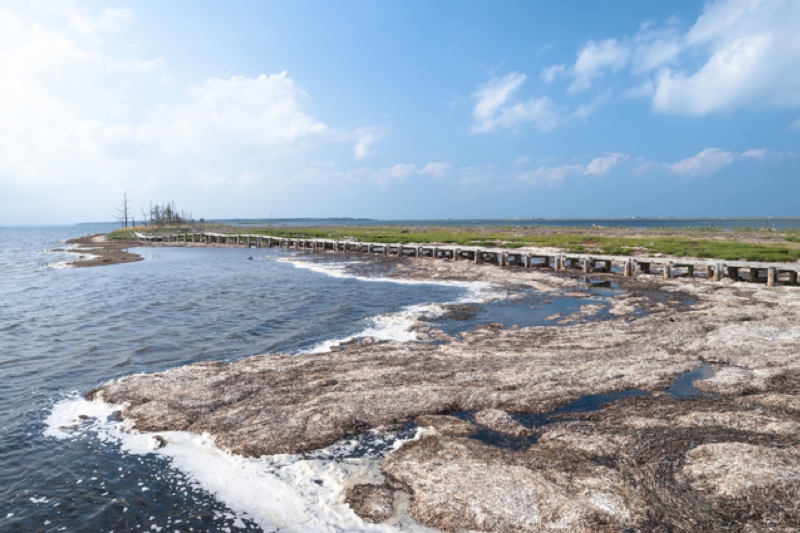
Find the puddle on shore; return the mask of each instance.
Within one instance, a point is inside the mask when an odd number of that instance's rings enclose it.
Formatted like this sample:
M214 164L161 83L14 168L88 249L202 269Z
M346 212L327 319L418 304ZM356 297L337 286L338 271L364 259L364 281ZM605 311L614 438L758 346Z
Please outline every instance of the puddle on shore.
M581 320L605 320L616 318L610 314L611 304L607 299L620 292L613 284L594 284L585 290L587 297L566 297L526 290L512 297L469 305L454 306L441 316L422 317L433 326L453 336L479 327L486 324L502 324L504 328L515 326L522 328L540 326L569 325ZM588 306L600 306L588 313L575 315ZM641 311L637 310L636 316L641 316Z
M534 431L533 435L526 437L515 437L493 431L483 427L470 437L492 446L513 450L523 450L536 443L540 436L536 430L551 424L570 420L569 414L590 412L599 410L606 404L624 398L638 396L647 396L648 392L635 389L630 389L613 393L582 396L573 402L555 409L547 413L537 414L518 414L510 413L513 418L522 425ZM689 398L695 396L709 394L694 387L694 381L706 379L712 375L711 366L706 364L701 367L678 376L672 386L667 389L667 393L677 398ZM475 423L475 417L476 411L466 411L452 414L452 416Z
M710 365L706 364L699 368L679 376L673 384L665 391L677 398L686 398L699 395L708 395L709 393L695 388L693 384L695 380L703 380L711 377L712 373Z

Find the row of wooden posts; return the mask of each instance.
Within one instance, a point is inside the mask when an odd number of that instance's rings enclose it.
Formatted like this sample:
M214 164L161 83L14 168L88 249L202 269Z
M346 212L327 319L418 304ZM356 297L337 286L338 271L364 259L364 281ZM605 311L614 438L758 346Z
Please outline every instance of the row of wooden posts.
M727 277L736 281L745 281L773 286L779 282L796 285L800 264L738 261L696 260L669 258L653 258L566 253L554 253L550 251L514 251L509 249L389 243L371 243L322 239L304 239L242 234L205 233L182 233L166 235L147 235L136 233L138 240L149 242L175 242L235 245L260 248L265 247L279 247L318 253L332 252L389 255L406 257L443 259L528 268L552 268L557 271L580 269L586 274L597 272L611 273L614 265L618 265L619 271L623 276L630 277L638 274L661 273L664 278L683 276L692 277L703 270L706 277L716 282ZM742 277L742 271L747 271L747 277Z

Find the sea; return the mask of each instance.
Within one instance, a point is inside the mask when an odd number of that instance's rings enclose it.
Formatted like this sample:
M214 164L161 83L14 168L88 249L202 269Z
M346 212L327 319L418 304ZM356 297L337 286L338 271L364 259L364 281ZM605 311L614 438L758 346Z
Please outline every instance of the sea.
M553 313L567 314L587 303L604 303L615 288L588 288L590 301L492 286L482 282L414 281L350 274L347 263L369 259L339 255L324 257L278 249L216 248L134 248L144 261L96 268L71 268L67 264L80 255L64 242L71 238L114 230L111 224L85 224L74 226L0 228L0 532L240 531L299 532L393 531L428 531L411 520L375 525L362 522L344 503L345 476L354 469L372 467L405 440L418 437L419 429L411 426L392 435L371 431L310 454L243 459L218 449L209 435L165 434L171 445L158 449L151 435L126 432L110 406L85 400L86 392L128 374L156 372L200 361L233 361L257 354L284 353L311 358L341 341L362 337L413 342L418 340L408 326L423 318L440 324L451 335L486 322L525 326L541 324ZM446 304L477 306L478 311L468 320L448 322L443 317Z

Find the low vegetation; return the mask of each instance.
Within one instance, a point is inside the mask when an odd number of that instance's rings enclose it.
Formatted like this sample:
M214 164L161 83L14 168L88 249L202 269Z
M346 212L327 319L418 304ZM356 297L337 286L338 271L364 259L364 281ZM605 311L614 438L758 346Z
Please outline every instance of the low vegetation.
M623 255L662 255L730 260L794 262L800 259L800 234L796 231L757 230L746 228L736 229L676 228L636 228L493 226L414 226L248 227L198 225L191 228L174 226L120 229L107 235L109 240L130 239L133 231L164 233L191 231L208 231L255 234L292 238L352 239L358 241L385 243L437 243L470 246L494 246L512 248L530 246L558 248L566 252Z

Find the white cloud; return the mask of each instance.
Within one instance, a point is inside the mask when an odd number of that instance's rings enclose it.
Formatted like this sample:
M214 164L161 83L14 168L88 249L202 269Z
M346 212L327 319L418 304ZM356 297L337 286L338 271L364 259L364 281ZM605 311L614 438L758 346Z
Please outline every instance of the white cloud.
M485 85L477 90L474 96L477 101L473 111L473 116L477 122L472 131L489 131L495 127L495 117L512 95L524 83L526 75L513 72L501 78L494 78Z
M603 75L608 70L615 72L620 70L627 65L630 54L630 49L628 45L620 42L616 39L608 39L597 43L591 41L580 51L574 65L571 70L574 80L568 90L572 94L586 90L590 88L593 80Z
M555 166L548 167L543 165L535 170L516 174L515 179L516 182L530 185L554 185L562 181L569 176L603 176L607 174L616 166L623 163L629 159L629 155L619 152L607 153L602 156L595 158L589 163L585 165L576 164Z
M154 201L178 191L182 196L213 187L254 188L266 182L276 185L289 180L306 161L296 155L304 148L323 145L348 153L350 140L356 142L355 155L363 157L383 132L369 127L348 132L336 129L316 118L308 109L312 100L286 72L256 76L211 77L192 83L176 82L165 58L143 56L139 48L116 46L119 39L129 40L124 24L134 15L128 10L107 10L93 14L69 2L46 3L32 2L25 8L0 8L0 189L6 197L30 198L37 206L60 204L58 215L2 205L0 216L5 220L35 220L39 217L58 216L63 220L108 217L108 204L126 191L139 202Z
M388 133L384 130L370 127L364 127L356 130L353 135L356 140L353 157L357 160L366 158L372 154L371 146L384 137Z
M657 112L701 116L713 113L724 113L743 108L800 108L800 3L796 0L719 0L706 2L701 14L688 30L681 30L679 21L669 18L660 28L651 23L644 23L635 35L589 42L578 51L576 61L572 66L556 65L543 69L539 78L548 84L562 74L573 78L567 92L573 95L590 89L603 77L627 68L633 85L622 93L624 98L650 98L653 110Z
M549 167L541 166L535 170L517 174L515 181L519 183L531 185L548 185L552 186L562 181L569 175L581 175L586 168L582 165L560 165L562 166Z
M431 162L421 169L419 173L429 174L436 179L443 177L447 174L451 167L450 163L436 162Z
M573 113L573 117L580 118L586 118L593 114L609 100L611 96L611 91L607 90L600 93L591 101L589 103L580 105Z
M500 129L511 129L525 123L533 122L540 130L545 131L556 127L560 122L560 117L551 100L545 97L541 98L532 98L523 102L512 102L513 95L525 81L526 76L515 71L501 78L494 78L475 92L474 96L477 102L473 110L474 123L472 129L472 133L485 133Z
M585 168L584 174L589 175L603 176L609 172L613 167L622 163L629 159L629 155L619 152L607 153L603 156L593 159Z
M683 50L683 39L674 23L668 20L666 28L656 28L651 24L644 24L631 41L632 51L631 61L633 73L646 73L663 66L677 62Z
M669 167L673 172L686 177L691 177L706 176L716 172L732 163L736 158L736 154L730 152L719 148L708 148L695 155L669 165Z
M516 159L513 163L515 165L521 165L526 164L531 162L531 158L528 156L520 156L520 157Z
M649 79L640 85L635 87L630 88L623 92L623 98L651 98L655 91L655 86Z
M742 153L742 157L751 157L761 159L770 155L771 150L765 149L749 149Z
M559 75L564 74L567 70L566 65L555 65L543 69L540 75L540 80L546 83L550 83Z
M740 153L734 152L715 147L705 149L694 155L673 163L658 163L641 159L639 164L634 170L634 174L639 175L658 169L666 169L683 177L692 178L709 176L736 162L748 159L767 160L778 160L798 157L795 153L790 151L786 152L763 148L746 150Z
M795 0L725 0L706 4L703 13L685 36L684 45L689 52L708 57L698 71L663 69L656 78L656 88L653 100L653 109L659 112L701 115L717 112L726 112L745 107L800 107L800 34L797 30L800 19L800 3Z
M57 9L61 7L68 20L68 27L84 37L95 37L101 32L111 32L119 30L132 16L132 11L129 9L106 9L98 16L92 16L75 8L72 4L64 3L60 7L58 3L53 6Z
M443 178L449 171L451 166L450 163L438 162L430 162L420 169L412 163L402 163L393 165L395 166L381 168L373 173L366 169L361 169L359 175L369 177L384 187L388 186L392 181L402 181L412 175L417 175L426 174L435 179Z
M411 164L397 164L391 167L386 167L377 171L374 176L377 181L383 185L388 184L392 179L401 180L405 178L416 171L415 165Z
M797 120L790 125L790 129L796 130L800 130L800 118L797 119Z
M201 154L229 149L263 148L273 154L277 152L276 148L294 144L307 138L327 133L331 129L307 114L301 102L309 97L283 72L278 74L262 75L255 78L237 76L227 79L212 78L187 90L187 102L181 105L156 107L150 120L137 126L135 140L156 144L158 148L172 154L183 152Z

